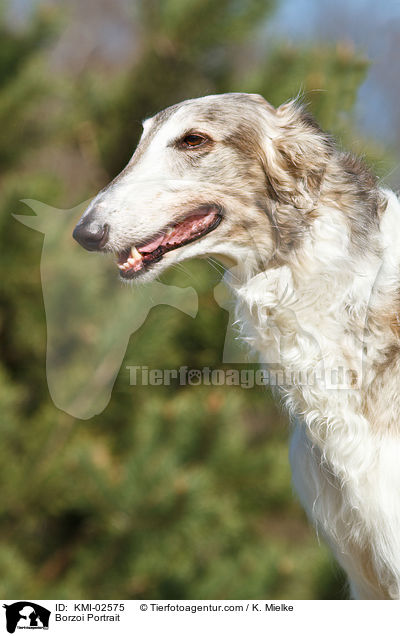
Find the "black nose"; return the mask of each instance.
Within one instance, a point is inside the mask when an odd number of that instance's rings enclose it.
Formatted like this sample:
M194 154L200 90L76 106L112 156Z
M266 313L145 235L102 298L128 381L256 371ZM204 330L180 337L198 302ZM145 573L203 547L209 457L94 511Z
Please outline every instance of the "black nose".
M86 249L90 251L96 251L100 250L104 247L108 239L109 227L107 223L100 227L92 222L87 221L85 222L81 222L77 224L73 232L73 238Z

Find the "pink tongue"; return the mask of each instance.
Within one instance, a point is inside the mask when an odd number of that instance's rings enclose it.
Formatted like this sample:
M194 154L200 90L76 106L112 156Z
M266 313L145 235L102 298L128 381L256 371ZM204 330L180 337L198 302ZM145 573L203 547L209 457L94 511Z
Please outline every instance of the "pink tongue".
M165 235L163 234L156 238L152 241L145 245L138 248L139 253L149 253L154 251L161 244L163 240Z
M171 246L182 243L188 240L193 236L204 231L210 223L210 219L215 216L215 211L205 214L201 214L193 215L176 226L168 237L163 243L164 245Z
M173 229L167 238L164 233L145 245L138 248L139 253L143 254L152 252L158 248L162 244L167 246L171 246L182 243L190 239L194 235L200 233L207 228L207 227L216 215L214 210L204 214L194 214L177 225Z

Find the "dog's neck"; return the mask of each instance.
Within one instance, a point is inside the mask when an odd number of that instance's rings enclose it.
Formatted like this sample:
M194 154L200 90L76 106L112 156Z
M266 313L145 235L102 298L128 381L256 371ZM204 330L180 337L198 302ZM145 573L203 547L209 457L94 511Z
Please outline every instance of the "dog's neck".
M262 318L280 310L289 303L304 327L315 325L319 332L330 334L337 347L342 348L337 336L349 329L349 320L353 325L351 331L360 341L370 312L395 312L394 302L398 302L400 259L398 246L400 242L400 203L395 194L387 190L379 190L380 210L376 224L370 224L370 234L362 235L362 219L349 219L349 209L341 209L328 198L321 197L316 214L309 232L298 249L294 250L278 263L271 254L260 265L259 256L266 253L261 237L253 249L249 244L249 256L235 266L225 279L237 295L239 307L244 304L252 313L251 322L261 321L266 329L269 323ZM332 332L330 323L333 319L337 328ZM259 353L266 354L264 349Z
M301 248L280 266L254 272L248 262L242 262L227 279L237 298L237 315L242 337L259 356L262 362L277 364L285 371L285 378L281 388L290 409L295 413L313 414L314 424L310 425L319 443L328 433L323 405L330 414L338 407L337 390L344 391L345 399L361 404L363 399L363 387L394 337L391 321L386 315L388 311L393 313L393 300L398 295L399 281L400 203L393 193L382 191L381 195L387 204L379 223L364 251L352 242L348 222L343 212L321 203L318 216L308 237ZM303 379L314 372L310 386ZM361 418L357 425L361 428L367 424ZM287 382L289 370L295 380Z

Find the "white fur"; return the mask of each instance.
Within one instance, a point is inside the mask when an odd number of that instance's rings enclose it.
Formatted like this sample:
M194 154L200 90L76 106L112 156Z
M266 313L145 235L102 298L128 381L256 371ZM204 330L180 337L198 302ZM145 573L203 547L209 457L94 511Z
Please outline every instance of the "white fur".
M352 595L356 598L400 598L400 439L398 431L374 430L374 422L369 422L361 412L362 390L326 387L326 378L318 380L318 372L313 386L284 386L282 391L286 405L292 414L294 425L290 454L294 485L304 507L320 533L327 540L350 579ZM389 203L381 222L382 244L385 248L383 260L350 255L343 224L335 239L336 228L328 215L322 217L312 241L307 244L308 271L301 265L296 284L287 266L257 275L241 285L231 284L238 297L238 312L244 333L250 336L252 346L262 354L274 350L276 327L285 338L280 337L280 354L283 365L298 372L324 367L325 372L341 367L357 370L362 384L362 373L368 378L376 351L385 344L378 341L370 344L367 358L363 357L364 341L360 330L360 340L348 336L345 332L354 332L354 320L365 323L371 306L382 303L389 293L397 291L400 261L399 252L400 202L392 192L384 191ZM359 556L354 554L354 546L362 552L361 558L370 561L376 578L376 586L365 579ZM399 376L395 385L387 388L384 398L390 410L394 387L398 390ZM343 303L351 303L355 317L350 314L346 323L343 319ZM392 416L399 423L399 412Z

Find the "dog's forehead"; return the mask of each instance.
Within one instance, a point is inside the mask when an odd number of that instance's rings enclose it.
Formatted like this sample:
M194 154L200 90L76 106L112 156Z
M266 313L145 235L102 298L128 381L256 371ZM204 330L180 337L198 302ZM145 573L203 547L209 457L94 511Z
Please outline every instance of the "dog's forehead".
M211 130L216 129L220 131L222 125L225 130L231 127L233 128L250 117L256 117L261 108L274 110L260 95L234 93L232 94L213 95L195 99L187 100L173 106L169 107L143 122L144 136L151 137L157 136L167 139L191 129L205 126Z

